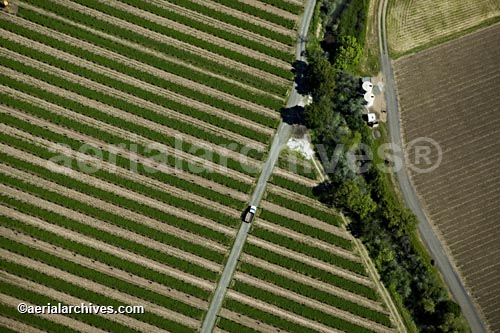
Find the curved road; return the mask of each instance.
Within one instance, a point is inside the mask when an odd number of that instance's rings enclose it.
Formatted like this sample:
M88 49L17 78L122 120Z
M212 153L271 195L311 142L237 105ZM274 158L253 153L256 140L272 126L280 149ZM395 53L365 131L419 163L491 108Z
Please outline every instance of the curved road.
M209 333L213 330L218 314L220 310L228 287L233 275L247 237L250 227L250 223L242 223L235 240L228 259L211 301L201 329L201 333ZM271 175L281 150L288 140L290 136L292 127L288 124L282 121L279 126L274 138L267 158L264 164L256 186L249 202L250 205L254 205L258 207L263 195L268 181ZM303 37L307 35L316 0L308 0L298 31L298 37L296 49L296 60L301 61L306 61L302 54L305 50L306 42ZM297 105L301 102L303 97L296 90L297 86L295 82L293 88L288 100L286 107L291 108Z
M420 204L414 188L409 178L404 159L402 149L393 149L394 153L403 161L402 168L396 171L398 181L406 204L416 215L419 221L418 229L425 244L432 256L454 298L460 306L471 328L473 333L478 333L487 332L486 328L475 307L471 297L465 288L460 277L451 262L443 248ZM398 103L394 80L393 70L388 53L386 31L386 22L387 0L382 0L378 11L379 43L382 67L382 72L384 77L386 106L388 119L387 120L391 141L393 148L403 147L402 142L400 128L400 121Z

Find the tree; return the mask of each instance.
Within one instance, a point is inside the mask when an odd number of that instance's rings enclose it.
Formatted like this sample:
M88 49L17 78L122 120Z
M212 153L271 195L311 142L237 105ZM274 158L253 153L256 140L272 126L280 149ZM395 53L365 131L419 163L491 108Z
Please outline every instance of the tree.
M334 99L335 111L341 113L345 118L347 123L352 130L359 131L364 127L366 127L364 122L362 119L363 109L362 104L362 100L359 96L359 79L349 73L341 72L337 73L336 80L337 84L336 86Z
M361 189L355 182L351 180L347 180L341 184L335 192L333 196L333 201L338 205L345 208L356 215L358 217L362 219L366 218L369 214L375 212L376 206L369 193L362 193Z
M399 236L401 236L405 234L409 234L414 231L418 223L416 216L407 208L403 206L391 198L386 196L386 197L382 199L382 214L385 219L390 230L394 232Z
M306 75L306 81L314 101L318 101L322 98L329 99L333 98L336 85L335 78L336 72L334 68L321 52L316 52L309 56L309 63Z
M335 56L334 68L339 71L344 71L355 72L356 68L360 61L363 53L362 48L357 41L355 37L351 36L341 36L338 42L338 47Z
M322 0L320 4L321 6L321 19L323 26L323 28L330 26L333 22L336 15L335 15L339 10L340 7L341 9L342 0Z
M334 115L333 114L333 105L330 99L321 97L318 101L306 106L304 110L304 119L308 128L315 129L320 133L324 133L329 124L332 124Z
M437 318L435 318L436 324L434 325L438 330L438 332L446 332L461 333L470 332L467 323L461 313L460 307L454 302L450 300L446 300L438 303L436 307L436 312Z

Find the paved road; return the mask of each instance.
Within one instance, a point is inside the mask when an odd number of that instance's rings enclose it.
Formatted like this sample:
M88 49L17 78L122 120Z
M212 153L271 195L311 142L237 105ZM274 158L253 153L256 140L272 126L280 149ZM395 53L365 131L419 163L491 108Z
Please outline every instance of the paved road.
M464 286L457 272L443 248L420 204L414 188L409 178L407 170L403 163L403 167L397 171L397 178L405 201L407 205L416 215L419 221L418 229L425 244L434 259L436 264L455 299L460 306L471 328L473 333L479 333L486 332L486 328L479 315L470 296ZM385 85L385 94L388 122L388 126L393 147L402 147L398 102L395 88L393 71L387 49L386 29L385 25L387 8L387 0L383 0L379 10L379 44L381 55L382 69ZM402 153L394 149L400 160L404 161Z
M228 287L234 272L250 229L250 224L242 222L232 248L227 262L217 286L209 307L201 329L201 333L210 333L213 329ZM271 175L282 148L287 142L290 136L292 127L285 122L281 122L275 135L267 158L263 167L256 186L249 203L251 205L258 206L264 193L266 185ZM307 35L316 0L309 0L306 5L303 17L298 30L298 38L296 50L296 59L300 61L306 61L302 55L306 45L305 38L302 37ZM297 92L295 82L286 106L288 109L297 105L302 101L302 96Z

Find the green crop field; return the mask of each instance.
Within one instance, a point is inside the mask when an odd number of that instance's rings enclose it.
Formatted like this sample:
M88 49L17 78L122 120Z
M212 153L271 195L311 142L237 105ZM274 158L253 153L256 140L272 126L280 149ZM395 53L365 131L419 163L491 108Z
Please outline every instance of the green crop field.
M277 332L281 331L296 332L319 332L331 330L350 332L387 332L393 330L389 315L346 230L342 228L342 218L334 211L318 203L308 195L313 190L309 187L275 175L259 214L252 228L230 291L228 291L217 328L230 332ZM296 172L295 178L301 178L300 172Z
M264 161L293 80L292 63L294 59L296 30L305 2L297 0L234 1L230 0L107 1L103 0L13 0L10 9L0 11L0 233L0 331L35 332L198 332L226 261L257 176ZM218 320L216 332L294 331L305 332L332 330L355 332L392 332L391 318L340 217L335 211L316 202L311 188L318 183L316 170L304 161L290 163L283 155L276 168ZM21 302L37 305L55 304L144 305L145 314L114 314L22 315L15 308Z

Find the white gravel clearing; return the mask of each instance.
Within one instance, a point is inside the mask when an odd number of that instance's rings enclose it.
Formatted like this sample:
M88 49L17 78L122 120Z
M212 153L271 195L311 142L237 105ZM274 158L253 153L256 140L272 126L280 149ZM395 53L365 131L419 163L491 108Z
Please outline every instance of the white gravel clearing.
M287 143L287 147L293 151L297 152L303 156L308 160L311 160L314 156L314 150L310 142L305 138L298 139L296 138L291 138Z

